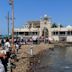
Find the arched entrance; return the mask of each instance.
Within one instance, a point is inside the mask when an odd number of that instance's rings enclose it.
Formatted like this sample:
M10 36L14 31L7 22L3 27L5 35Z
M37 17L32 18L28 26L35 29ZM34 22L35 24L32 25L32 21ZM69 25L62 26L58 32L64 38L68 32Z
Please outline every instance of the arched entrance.
M48 37L48 30L45 26L42 32L42 36L47 37Z

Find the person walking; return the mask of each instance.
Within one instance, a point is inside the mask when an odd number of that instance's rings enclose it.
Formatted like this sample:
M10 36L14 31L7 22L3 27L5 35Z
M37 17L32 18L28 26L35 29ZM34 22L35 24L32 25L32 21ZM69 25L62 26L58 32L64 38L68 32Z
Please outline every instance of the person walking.
M7 55L8 59L10 56L10 50L11 46L9 40L10 39L6 39L5 45L4 45Z

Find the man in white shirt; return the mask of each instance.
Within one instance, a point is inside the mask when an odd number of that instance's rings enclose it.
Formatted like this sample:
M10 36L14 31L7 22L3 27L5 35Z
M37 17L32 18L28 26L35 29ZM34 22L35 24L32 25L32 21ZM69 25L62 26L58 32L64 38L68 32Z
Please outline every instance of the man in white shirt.
M37 44L37 40L38 36L36 35L34 35L32 36L33 44Z
M7 39L5 45L4 44L6 52L9 52L11 46L9 42L9 39Z
M5 48L7 56L7 61L10 57L10 48L11 46L8 38L7 40L6 38L6 42L4 46L5 46Z

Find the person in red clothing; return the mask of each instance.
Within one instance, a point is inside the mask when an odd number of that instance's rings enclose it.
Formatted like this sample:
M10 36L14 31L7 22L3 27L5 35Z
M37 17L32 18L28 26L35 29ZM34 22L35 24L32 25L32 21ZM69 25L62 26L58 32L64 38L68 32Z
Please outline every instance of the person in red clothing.
M7 72L7 59L6 50L3 50L1 43L0 46L0 59L5 69L5 72Z
M5 58L6 56L6 50L3 49L1 43L0 45L0 59L1 57Z

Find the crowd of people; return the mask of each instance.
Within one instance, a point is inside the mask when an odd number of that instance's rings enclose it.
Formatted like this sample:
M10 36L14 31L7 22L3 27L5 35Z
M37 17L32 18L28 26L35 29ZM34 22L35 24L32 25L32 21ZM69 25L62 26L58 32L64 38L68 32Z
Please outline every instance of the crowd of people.
M12 45L11 46L12 42L11 39L7 39L9 38L5 39L0 39L0 72L7 72L8 68L8 64L10 59L15 59L13 58L14 56L13 57ZM21 40L23 43L22 39L14 39L15 51L16 49L15 54L17 54L19 49L21 45L20 44ZM36 44L38 39L38 37L37 36L33 36L32 38L33 44ZM25 43L30 42L29 40L26 40Z
M11 41L7 38L8 39L0 39L0 72L7 72L8 68L7 70L8 65L8 61L14 58L11 57L13 53L11 45ZM19 49L18 42L16 40L15 45L17 49L17 53L18 51L18 47Z
M23 38L20 40L20 44L40 44L41 42L48 43L52 43L53 41L54 40L50 37L43 37L45 36L38 37L37 35L33 35L32 37L27 38Z
M12 45L11 46L12 42L11 39L8 39L8 38L7 39L0 39L0 72L7 72L8 62L10 59L14 59L14 57L17 55L14 55L13 51L12 51ZM17 38L17 39L14 39L14 45L15 45L15 49L16 51L15 51L15 54L17 54L19 49L20 49L21 46L21 43L25 42L24 44L27 44L31 42L32 44L39 44L42 41L42 38L41 38L41 41L39 37L35 35L34 36L32 36L32 38L29 38L29 39L25 38L25 41L24 38L22 39ZM53 41L51 39L49 39L50 41ZM44 39L43 39L44 40ZM48 40L48 39L47 40ZM48 43L48 42L47 43Z

